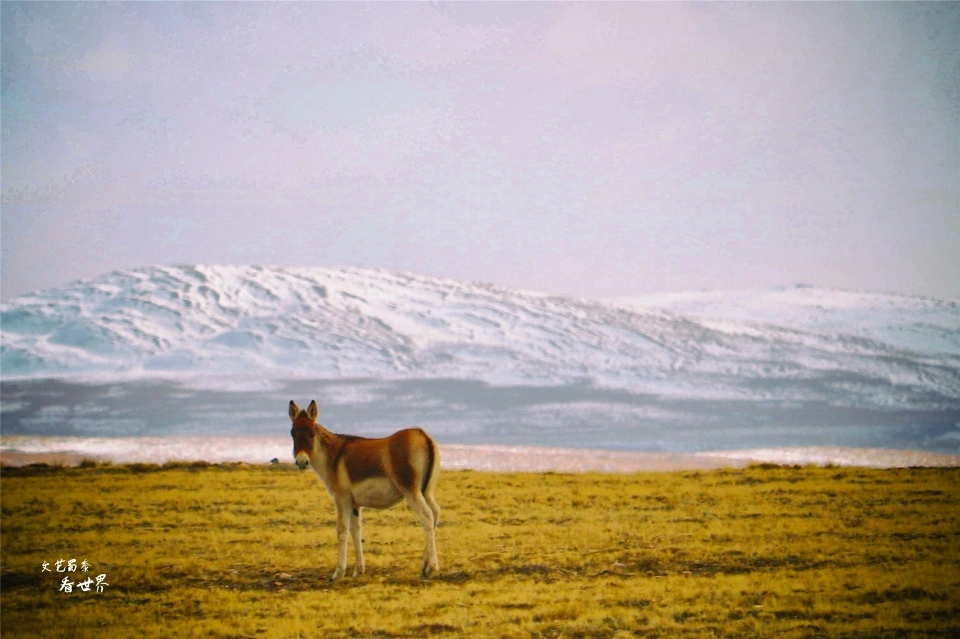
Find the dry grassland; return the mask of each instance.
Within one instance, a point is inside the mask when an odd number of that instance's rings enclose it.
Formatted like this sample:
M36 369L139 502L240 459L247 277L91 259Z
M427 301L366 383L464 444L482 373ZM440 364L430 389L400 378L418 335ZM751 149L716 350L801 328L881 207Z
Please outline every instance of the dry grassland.
M408 508L364 512L367 575L327 584L336 559L333 504L315 475L288 466L252 467L243 465L103 466L87 464L79 468L38 467L4 468L0 474L2 549L0 620L3 637L504 637L960 637L960 469L751 468L694 473L608 474L508 474L443 472L436 493L444 510L438 534L441 574L428 582L417 578L424 539ZM106 574L104 592L59 591L62 578L81 573L56 573L56 560L88 561L91 575Z

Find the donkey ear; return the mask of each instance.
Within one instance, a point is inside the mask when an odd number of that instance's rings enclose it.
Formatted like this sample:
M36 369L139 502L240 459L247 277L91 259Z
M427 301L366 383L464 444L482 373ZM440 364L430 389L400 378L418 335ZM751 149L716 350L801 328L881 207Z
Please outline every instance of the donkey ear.
M318 415L318 407L315 401L313 399L307 409L307 415L311 420L315 421Z
M292 421L296 419L300 412L299 408L292 399L289 404L289 416Z

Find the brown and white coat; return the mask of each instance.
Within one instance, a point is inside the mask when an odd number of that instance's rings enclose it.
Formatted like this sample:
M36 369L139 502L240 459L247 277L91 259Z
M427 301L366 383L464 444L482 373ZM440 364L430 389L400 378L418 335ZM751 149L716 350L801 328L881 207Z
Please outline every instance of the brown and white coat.
M435 533L441 510L434 497L440 464L437 446L427 433L419 428L403 429L385 438L373 439L332 433L316 422L318 411L316 402L312 400L307 410L302 410L291 400L289 407L296 465L302 470L311 465L333 498L337 515L338 564L330 580L336 580L345 573L347 561L347 537L352 537L356 558L354 577L364 573L361 509L365 507L380 509L389 508L405 500L420 521L425 537L425 548L421 574L425 578L439 570Z

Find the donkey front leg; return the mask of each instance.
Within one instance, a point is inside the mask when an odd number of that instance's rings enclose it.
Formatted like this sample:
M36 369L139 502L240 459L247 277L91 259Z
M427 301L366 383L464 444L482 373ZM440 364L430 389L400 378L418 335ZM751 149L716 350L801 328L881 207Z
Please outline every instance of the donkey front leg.
M330 578L330 582L334 582L343 576L346 570L347 558L347 546L350 529L350 517L351 513L349 505L344 506L338 500L336 509L337 521L336 528L337 532L338 550L338 559L337 566Z

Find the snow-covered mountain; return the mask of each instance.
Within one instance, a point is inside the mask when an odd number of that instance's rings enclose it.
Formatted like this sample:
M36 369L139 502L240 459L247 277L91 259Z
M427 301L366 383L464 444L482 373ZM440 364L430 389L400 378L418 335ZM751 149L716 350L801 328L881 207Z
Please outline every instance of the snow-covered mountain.
M806 288L728 293L697 293L599 301L514 290L388 271L351 268L280 268L208 266L172 266L127 270L12 299L0 307L0 374L3 380L50 378L117 379L209 376L234 379L470 379L497 385L545 386L577 383L663 397L826 402L835 406L918 409L960 406L960 301Z

